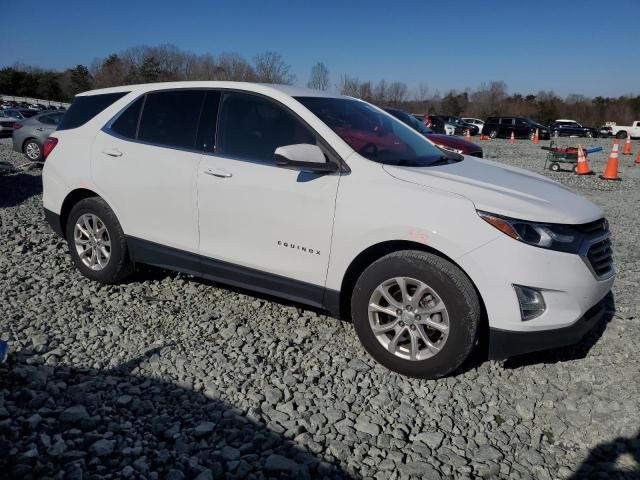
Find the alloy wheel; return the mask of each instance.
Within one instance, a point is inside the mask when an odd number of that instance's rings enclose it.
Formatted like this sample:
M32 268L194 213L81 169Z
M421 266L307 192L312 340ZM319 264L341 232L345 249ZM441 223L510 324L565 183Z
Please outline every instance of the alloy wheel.
M447 309L441 297L429 286L422 281L407 277L394 277L380 284L373 292L370 298L368 309L369 324L378 341L389 353L406 360L419 361L433 357L442 349L449 335L449 317Z
M94 214L87 213L82 215L78 218L74 228L74 243L78 256L85 266L95 271L99 271L105 268L108 264L111 257L111 240L106 226L102 220Z
M27 157L28 158L33 161L34 161L40 158L40 154L41 154L40 148L38 144L34 142L29 142L25 147L25 153Z

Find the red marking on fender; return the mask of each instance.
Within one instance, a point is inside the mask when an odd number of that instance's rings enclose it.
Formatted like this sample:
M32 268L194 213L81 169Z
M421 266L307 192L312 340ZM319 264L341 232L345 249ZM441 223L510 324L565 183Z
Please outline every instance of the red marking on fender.
M89 188L89 182L83 180L83 181L80 182L80 186L83 188Z
M424 244L428 244L428 235L425 231L417 229L411 228L408 231L408 238L413 241Z

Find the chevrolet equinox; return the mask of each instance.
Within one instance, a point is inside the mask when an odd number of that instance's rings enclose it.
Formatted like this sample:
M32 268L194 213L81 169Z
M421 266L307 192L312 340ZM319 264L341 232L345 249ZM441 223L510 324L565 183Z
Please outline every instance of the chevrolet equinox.
M488 358L503 359L517 354L575 343L603 316L603 299L612 287L614 273L608 224L601 209L556 182L535 173L439 149L426 138L382 110L357 99L289 86L228 82L183 82L108 88L78 95L54 134L44 144L43 198L46 220L65 240L78 271L93 281L108 283L121 281L144 263L203 277L324 309L336 317L350 318L364 347L379 363L401 374L425 378L441 377L458 368L483 337L488 339Z

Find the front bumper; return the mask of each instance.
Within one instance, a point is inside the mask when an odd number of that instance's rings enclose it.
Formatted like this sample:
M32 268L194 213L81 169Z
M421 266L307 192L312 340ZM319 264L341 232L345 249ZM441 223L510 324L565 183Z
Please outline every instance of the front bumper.
M489 337L489 347L488 358L492 360L501 360L522 354L576 344L591 330L599 323L605 312L605 300L601 300L584 314L577 322L570 326L558 329L538 331L511 331L494 328L490 328Z

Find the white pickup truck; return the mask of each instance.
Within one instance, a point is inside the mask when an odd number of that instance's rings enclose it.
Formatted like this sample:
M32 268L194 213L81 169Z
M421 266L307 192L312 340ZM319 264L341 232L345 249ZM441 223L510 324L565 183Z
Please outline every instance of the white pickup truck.
M607 125L612 128L610 130L610 135L619 138L625 138L629 135L633 138L640 137L640 120L633 122L631 126L626 126L616 125L613 121Z

